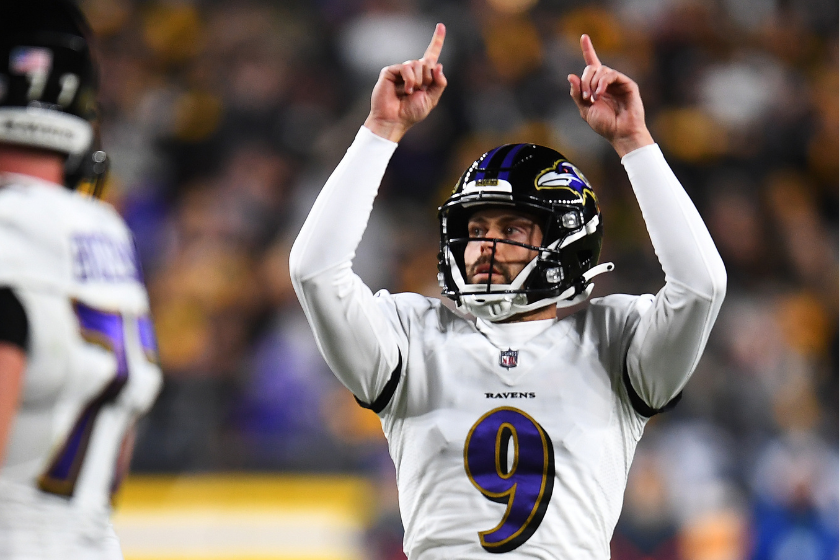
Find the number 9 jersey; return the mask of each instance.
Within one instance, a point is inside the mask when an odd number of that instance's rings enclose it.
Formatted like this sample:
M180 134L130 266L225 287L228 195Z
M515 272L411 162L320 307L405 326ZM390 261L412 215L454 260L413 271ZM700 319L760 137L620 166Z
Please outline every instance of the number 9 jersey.
M156 361L156 347L147 298L130 231L110 205L24 175L0 174L0 286L10 288L25 310L28 327L27 361L17 410L0 467L0 558L122 558L109 518L111 498L129 467L134 423L150 407L160 388L162 375Z
M502 325L468 321L435 300L411 294L392 294L382 291L375 298L383 314L396 328L401 361L394 393L380 414L396 469L410 559L485 558L493 553L518 558L567 559L609 559L608 539L620 513L624 486L635 448L648 418L633 407L633 396L622 378L622 362L642 315L652 304L652 296L613 295L593 300L587 309L564 319ZM502 359L505 353L516 355L514 361Z
M404 548L410 560L486 559L495 553L507 559L608 560L610 536L619 517L627 476L637 443L649 418L674 403L698 362L725 294L725 268L699 215L655 144L641 148L622 158L667 281L655 296L615 294L592 300L586 308L560 320L505 322L467 318L436 301L418 294L373 293L352 270L352 260L364 232L382 176L396 145L363 128L320 194L290 253L292 282L327 363L360 403L378 413L396 468L401 513L405 530ZM481 183L502 193L502 179L493 182L483 176ZM555 167L547 170L558 181L571 177ZM518 294L506 286L495 303ZM578 239L588 230L587 221L578 220ZM458 235L442 227L442 240ZM509 155L495 149L503 163Z

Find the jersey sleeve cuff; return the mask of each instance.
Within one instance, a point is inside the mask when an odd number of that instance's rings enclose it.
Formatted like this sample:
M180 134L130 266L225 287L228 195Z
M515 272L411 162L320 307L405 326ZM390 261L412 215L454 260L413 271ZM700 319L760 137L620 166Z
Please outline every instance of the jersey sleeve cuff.
M397 143L382 137L376 134L364 125L358 131L352 146L358 146L361 148L373 150L380 150L388 154L388 156L392 155L399 143Z
M631 169L635 169L647 165L655 165L665 161L664 156L658 144L654 143L634 150L622 157L621 162L630 175Z

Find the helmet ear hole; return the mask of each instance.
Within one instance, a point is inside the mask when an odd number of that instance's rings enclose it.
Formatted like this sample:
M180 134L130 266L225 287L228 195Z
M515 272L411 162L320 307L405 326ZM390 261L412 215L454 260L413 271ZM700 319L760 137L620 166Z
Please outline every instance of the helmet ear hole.
M582 250L577 253L577 257L581 268L585 270L589 268L592 263L593 252L589 250Z

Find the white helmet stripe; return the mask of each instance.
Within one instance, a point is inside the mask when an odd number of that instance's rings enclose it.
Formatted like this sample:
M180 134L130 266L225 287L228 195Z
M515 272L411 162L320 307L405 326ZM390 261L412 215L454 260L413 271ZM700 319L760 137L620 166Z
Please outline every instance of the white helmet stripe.
M0 142L36 147L72 155L81 155L89 148L93 139L93 130L91 124L80 117L56 111L31 107L1 107L0 112Z

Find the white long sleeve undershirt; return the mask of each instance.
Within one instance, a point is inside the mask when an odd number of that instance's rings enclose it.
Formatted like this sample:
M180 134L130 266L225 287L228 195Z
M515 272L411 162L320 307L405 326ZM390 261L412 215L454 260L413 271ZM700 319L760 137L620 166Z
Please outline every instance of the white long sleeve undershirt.
M364 232L384 172L397 144L380 138L364 126L319 195L291 251L290 268L293 284L325 359L338 377L358 398L369 403L376 399L399 362L398 336L378 308L371 291L352 270L352 260ZM635 150L622 159L642 211L655 250L666 276L666 284L652 300L640 298L638 305L642 317L631 342L626 361L630 381L640 397L653 409L663 406L683 388L697 364L723 300L727 273L704 223L656 144Z

